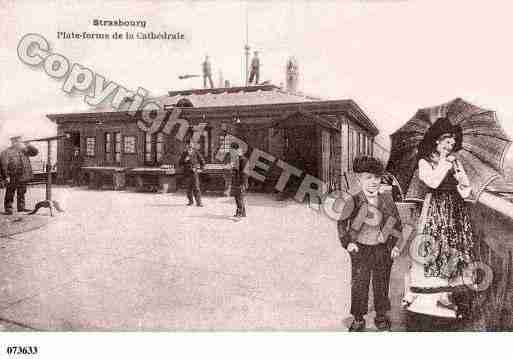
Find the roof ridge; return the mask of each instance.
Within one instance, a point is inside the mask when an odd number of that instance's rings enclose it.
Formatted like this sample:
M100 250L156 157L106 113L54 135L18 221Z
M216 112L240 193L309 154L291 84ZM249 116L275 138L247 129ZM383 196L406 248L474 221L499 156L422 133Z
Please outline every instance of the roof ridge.
M194 94L196 95L200 95L212 93L225 93L248 92L252 92L260 90L269 91L280 88L273 84L267 84L263 85L237 86L229 87L203 88L195 89L168 91L168 97L179 96L186 96Z
M304 97L308 99L319 100L323 100L323 98L300 91L291 91L278 87L278 90L276 91L283 93L298 96Z

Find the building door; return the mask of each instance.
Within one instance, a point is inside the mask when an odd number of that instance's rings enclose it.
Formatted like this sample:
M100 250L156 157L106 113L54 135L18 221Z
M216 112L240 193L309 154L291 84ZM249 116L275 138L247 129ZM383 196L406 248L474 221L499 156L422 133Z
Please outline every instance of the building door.
M267 127L259 127L261 128L255 127L245 126L236 131L236 136L243 140L248 146L249 152L255 148L268 153L268 141L269 131Z
M318 176L317 144L315 126L299 126L297 127L289 127L285 129L285 157L287 162L291 165L295 166L303 172L314 176Z
M321 178L323 182L329 185L330 181L330 173L331 169L330 162L331 149L330 142L330 134L327 130L322 130L322 140L321 144L322 160L322 174Z
M79 148L82 153L83 151L81 148L81 138L79 132L69 132L65 133L68 136L64 140L64 148L63 165L62 163L63 169L63 173L65 182L72 179L71 166L71 161L73 153L75 148ZM59 162L59 166L61 165Z

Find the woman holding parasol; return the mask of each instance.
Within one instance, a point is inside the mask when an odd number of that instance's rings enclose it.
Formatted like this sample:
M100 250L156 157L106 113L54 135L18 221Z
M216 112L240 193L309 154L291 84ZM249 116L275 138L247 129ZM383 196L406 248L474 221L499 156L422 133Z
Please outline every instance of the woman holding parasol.
M413 258L410 271L406 275L404 304L409 311L444 317L455 317L457 308L449 300L449 293L462 283L466 289L469 284L465 269L475 260L476 246L467 202L478 201L482 192L491 181L501 176L504 156L511 142L492 111L473 105L458 98L442 105L421 109L406 123L391 136L392 148L387 170L398 182L402 191L404 202L419 202L423 204L417 226L420 242L409 248ZM423 254L419 255L419 249L424 250Z
M425 185L430 196L428 201L425 205L427 209L425 221L425 225L419 230L430 239L424 242L425 250L428 255L424 264L424 276L438 278L450 284L458 281L463 275L466 268L475 261L474 250L474 238L469 210L463 200L471 195L470 181L461 162L455 157L455 153L461 149L462 143L462 132L459 126L452 125L447 118L439 118L428 131L419 147L418 156L418 177ZM451 307L448 295L445 293L440 297L439 304Z

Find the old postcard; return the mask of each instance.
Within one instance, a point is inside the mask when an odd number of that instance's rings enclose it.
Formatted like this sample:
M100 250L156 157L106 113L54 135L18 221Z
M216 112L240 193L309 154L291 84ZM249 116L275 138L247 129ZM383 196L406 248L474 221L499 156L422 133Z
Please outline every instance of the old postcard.
M408 332L513 331L513 159L508 151L513 137L511 89L510 4L498 1L281 1L275 2L2 0L0 8L0 99L0 329L5 332L250 331ZM38 355L38 346L9 343L1 349L3 355Z

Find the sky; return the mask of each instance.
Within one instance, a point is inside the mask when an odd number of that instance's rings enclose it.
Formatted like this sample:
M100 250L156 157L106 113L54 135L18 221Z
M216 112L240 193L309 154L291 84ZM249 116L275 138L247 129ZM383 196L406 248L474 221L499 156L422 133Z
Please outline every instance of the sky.
M300 64L300 91L327 99L354 99L380 130L379 141L387 145L389 135L412 117L418 108L437 105L460 97L482 107L495 110L506 131L513 136L513 103L511 99L513 78L513 46L509 34L513 33L513 23L510 19L513 7L508 1L413 0L333 1L257 1L239 2L217 1L81 1L0 0L0 148L11 133L23 132L26 137L53 135L56 127L44 117L49 113L64 113L88 109L81 92L70 96L61 90L63 81L50 78L41 67L33 68L21 62L16 51L20 38L29 33L38 33L49 41L51 50L129 89L144 88L157 97L173 90L202 87L202 79L179 80L178 76L184 74L199 74L204 56L210 55L216 86L219 72L234 85L243 85L243 49L246 39L246 12L247 16L249 46L261 53L261 78L278 85L285 82L285 64L288 56L295 56ZM127 31L182 32L186 40L174 41L150 40L66 40L57 38L57 31L110 33ZM91 25L94 19L118 20L146 20L146 28L100 27Z

